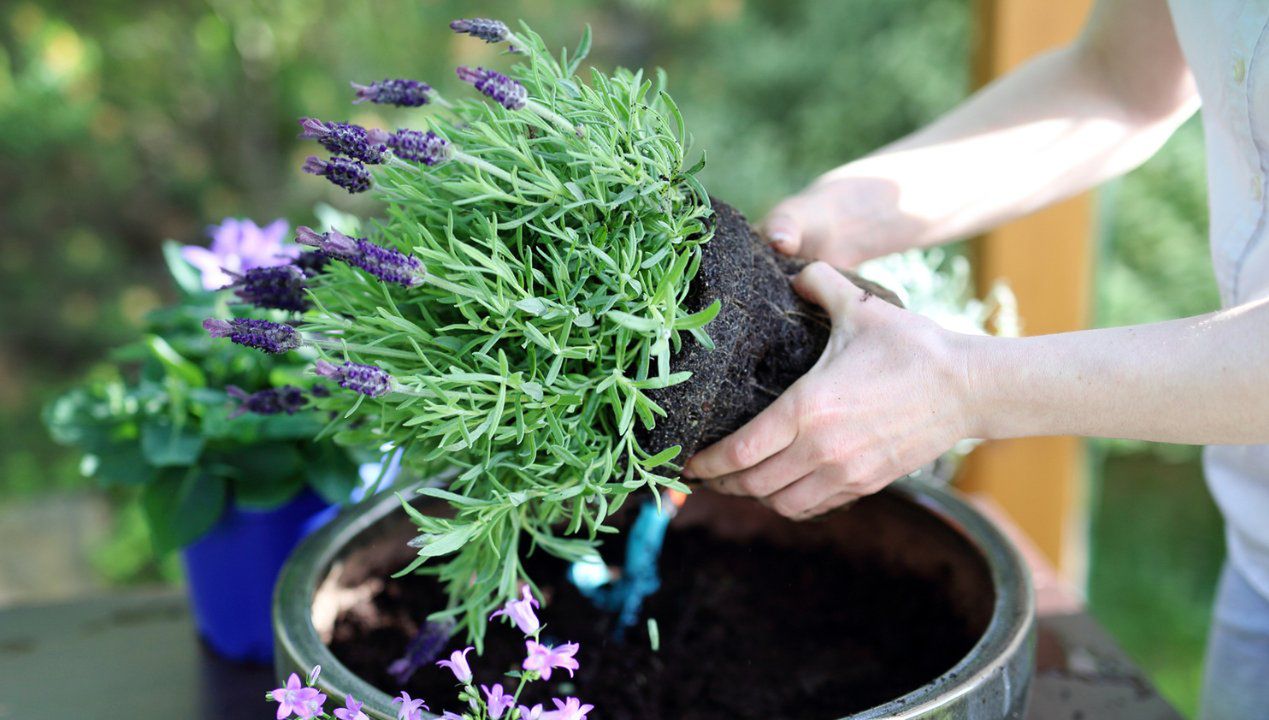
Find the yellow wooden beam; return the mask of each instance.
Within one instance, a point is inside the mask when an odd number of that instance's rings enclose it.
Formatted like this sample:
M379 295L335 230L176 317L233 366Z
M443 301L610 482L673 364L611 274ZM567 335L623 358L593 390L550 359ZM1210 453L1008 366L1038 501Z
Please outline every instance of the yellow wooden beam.
M984 292L998 279L1007 280L1017 296L1024 334L1035 335L1075 330L1087 326L1091 299L1093 207L1091 197L1082 195L998 229L974 241L978 287ZM967 459L959 482L964 489L989 495L1009 514L1067 580L1082 586L1087 563L1086 534L1086 456L1081 440L1071 437L1044 437L985 443ZM976 85L982 86L1035 55L1070 41L1078 33L1092 3L1088 0L975 0L976 32L973 62Z

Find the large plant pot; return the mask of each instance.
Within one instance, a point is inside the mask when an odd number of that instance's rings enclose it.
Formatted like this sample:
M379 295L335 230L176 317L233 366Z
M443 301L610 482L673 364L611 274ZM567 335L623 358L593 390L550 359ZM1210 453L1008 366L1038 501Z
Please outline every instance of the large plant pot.
M334 517L338 510L306 488L297 497L283 505L269 510L251 510L232 504L208 533L182 551L189 596L195 622L201 636L218 654L235 661L267 663L273 659L273 647L270 608L274 585L285 562L300 540Z
M720 537L743 543L757 537L793 547L815 544L847 560L852 555L882 558L894 571L933 585L932 597L919 598L933 607L948 607L974 638L962 653L917 688L847 716L854 720L881 718L993 719L1022 717L1033 668L1034 642L1034 599L1026 571L1016 551L994 526L952 492L903 480L882 493L819 522L793 523L766 511L752 501L700 492L692 497L676 521L679 526L701 526ZM275 667L280 679L295 671L303 675L315 665L323 667L317 686L339 704L348 693L363 701L368 715L379 720L395 718L388 694L351 671L328 647L336 617L354 607L364 611L369 597L386 582L384 574L409 560L412 551L403 544L414 532L394 496L373 500L349 511L302 543L285 567L274 597ZM815 571L833 571L833 555L816 558ZM443 512L443 505L423 500L415 505L425 512ZM453 705L452 696L428 698L433 708ZM563 619L549 606L543 612L548 625ZM798 597L789 597L788 612L798 613ZM580 681L575 693L586 699L586 688ZM707 712L690 713L694 717L713 717ZM434 608L418 608L420 615Z

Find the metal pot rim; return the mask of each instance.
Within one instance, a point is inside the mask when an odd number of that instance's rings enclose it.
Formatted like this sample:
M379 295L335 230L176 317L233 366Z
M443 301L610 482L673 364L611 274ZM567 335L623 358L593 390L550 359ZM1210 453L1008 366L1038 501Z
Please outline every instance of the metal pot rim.
M906 479L895 482L883 492L895 493L932 513L956 531L981 553L989 569L995 594L991 618L980 639L958 663L937 678L907 694L841 720L903 719L918 718L1006 673L1007 666L1032 641L1035 621L1035 598L1028 571L1019 553L995 525L949 490ZM361 534L401 507L398 494L387 492L342 515L305 539L289 558L275 587L272 609L277 672L280 678L294 671L305 673L315 664L323 668L315 687L330 697L342 699L348 693L363 702L368 715L377 708L389 708L392 697L365 681L342 664L321 640L312 622L311 606L317 587L338 555ZM401 489L400 497L411 497L416 488L444 479L448 473ZM288 658L302 659L308 667L289 667Z

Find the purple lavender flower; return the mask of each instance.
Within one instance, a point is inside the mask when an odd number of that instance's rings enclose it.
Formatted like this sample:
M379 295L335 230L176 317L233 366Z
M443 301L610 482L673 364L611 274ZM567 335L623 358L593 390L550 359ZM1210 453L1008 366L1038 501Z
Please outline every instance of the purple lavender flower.
M450 26L455 32L464 33L483 40L489 43L496 43L507 39L510 30L503 22L491 19L481 18L473 18L471 19L459 19L451 22Z
M383 162L383 154L386 148L383 142L385 134L381 131L370 131L358 125L339 122L327 122L311 118L301 118L300 124L303 131L301 137L316 140L333 154L342 155L369 164L378 164Z
M549 680L554 669L563 669L568 671L571 677L579 665L574 656L580 647L577 643L568 643L557 648L548 647L533 640L526 640L527 656L522 665L524 670L538 673L542 679Z
M309 307L308 299L305 294L305 273L294 265L279 265L268 267L255 267L240 273L229 271L229 275L233 278L233 283L228 286L241 301L262 308L301 312Z
M452 147L448 141L431 131L423 132L407 129L400 129L388 136L387 145L396 156L404 160L422 163L429 166L433 166L446 162L452 155Z
M515 704L515 698L511 695L507 694L500 683L495 683L492 687L480 686L482 691L486 697L486 705L489 717L493 720L500 720L503 714Z
M368 716L361 710L364 703L356 701L352 694L345 697L345 707L336 709L332 713L337 720L369 720Z
M273 354L281 353L296 349L302 345L302 339L297 330L289 325L264 320L235 318L227 321L218 319L208 319L203 322L203 327L212 337L219 338L227 337L234 343Z
M544 707L539 703L531 707L523 705L518 706L519 714L519 720L541 720L544 716Z
M248 412L259 415L275 415L283 413L291 415L305 407L309 402L302 389L288 384L279 388L269 388L249 394L237 386L230 385L225 388L229 396L239 401L239 406L228 416L232 419Z
M410 79L387 79L366 85L352 83L357 98L354 103L369 101L373 103L409 107L417 107L429 103L434 90L425 83Z
M590 704L582 704L580 700L574 697L569 697L564 701L553 697L552 702L556 705L556 710L543 713L543 720L585 720L588 713L595 708Z
M534 635L540 628L540 623L533 609L539 607L538 601L534 598L528 585L526 584L521 587L522 595L520 600L509 600L502 609L495 612L490 616L490 620L500 616L509 617L524 635Z
M457 70L457 75L462 81L470 83L479 91L510 110L516 110L524 107L527 102L527 90L518 82L498 72L483 68L472 68L461 65Z
M301 226L297 230L296 243L315 247L330 256L362 269L383 281L413 287L423 282L426 271L421 261L397 250L381 246L362 238L353 238L333 229L325 233L318 233L310 227Z
M370 188L372 180L369 170L359 161L338 156L323 160L315 156L309 156L303 165L302 170L307 173L326 177L329 181L353 194L363 192Z
M398 720L421 720L422 716L422 711L430 709L421 698L411 698L408 692L402 691L399 697L394 698L391 704L396 706L399 702L401 706L397 710L397 716Z
M386 371L374 366L350 362L346 362L338 366L324 360L318 360L315 364L315 372L320 376L334 380L342 387L370 397L379 397L390 391L392 386L391 376Z
M285 686L272 690L267 696L279 705L276 715L277 720L282 720L296 713L302 717L312 717L313 713L309 711L315 701L319 705L324 702L325 696L314 688L303 686L297 674L292 673ZM306 711L309 715L302 715Z
M321 252L301 252L292 264L302 271L307 278L312 278L323 272L331 259L329 255Z
M391 663L388 667L388 671L399 685L404 685L420 666L433 662L440 653L453 633L454 624L452 620L446 619L438 621L426 621L407 646L404 655ZM399 454L388 461L399 460ZM378 476L377 469L374 476Z
M220 225L211 227L209 231L212 241L210 248L190 245L181 247L181 257L200 271L203 289L216 291L234 281L229 272L243 272L252 268L274 266L286 264L299 253L299 248L282 242L290 228L285 220L277 220L262 228L250 220L244 219L226 218Z
M454 651L448 660L443 660L436 663L439 666L449 668L460 683L467 684L471 682L473 675L465 656L475 648L470 646L461 651Z

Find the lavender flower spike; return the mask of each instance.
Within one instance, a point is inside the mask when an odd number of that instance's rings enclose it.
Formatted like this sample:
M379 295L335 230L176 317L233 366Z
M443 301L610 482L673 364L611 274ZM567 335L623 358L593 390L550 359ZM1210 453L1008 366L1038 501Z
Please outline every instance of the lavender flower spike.
M235 281L229 286L241 301L262 308L301 312L307 309L309 305L305 292L306 287L305 283L306 277L303 271L294 265L280 265L276 266L251 268L240 274L226 269L226 273Z
M434 93L433 89L425 83L410 79L386 79L366 85L352 83L357 98L354 103L369 101L373 103L393 105L403 107L419 107L427 104L432 100Z
M388 136L386 144L399 159L416 162L431 166L441 164L449 160L453 154L452 144L432 131L423 132L407 129L400 129Z
M343 188L352 194L366 191L370 188L372 181L369 171L360 161L337 156L325 161L315 156L309 156L302 167L303 171L310 174L324 176L334 184Z
M208 319L203 322L204 329L214 338L228 338L234 343L273 354L278 354L299 348L304 343L299 332L289 325L262 320L234 318L230 320Z
M304 408L308 404L308 399L300 388L288 384L279 388L268 388L249 394L237 386L229 385L225 390L230 397L239 401L239 406L228 416L232 419L248 412L259 415L293 414Z
M374 366L350 362L346 362L338 366L324 360L317 360L314 368L317 375L332 379L343 388L354 391L372 398L384 395L392 389L392 378L386 371Z
M489 43L495 43L507 40L510 34L508 27L501 21L483 18L453 20L450 24L451 29L459 33L464 33L483 40Z
M484 68L472 68L461 65L457 70L457 74L460 79L471 84L479 91L510 110L517 110L525 107L528 100L527 90L518 82L498 72Z
M353 238L333 229L325 233L318 233L310 227L297 228L296 243L313 246L330 256L362 269L383 281L411 287L421 284L426 276L426 269L421 261L400 251L375 244L363 238Z
M301 137L316 140L332 154L343 155L367 164L378 164L383 162L385 148L383 131L372 131L358 125L339 122L327 122L307 117L300 120L302 130Z

